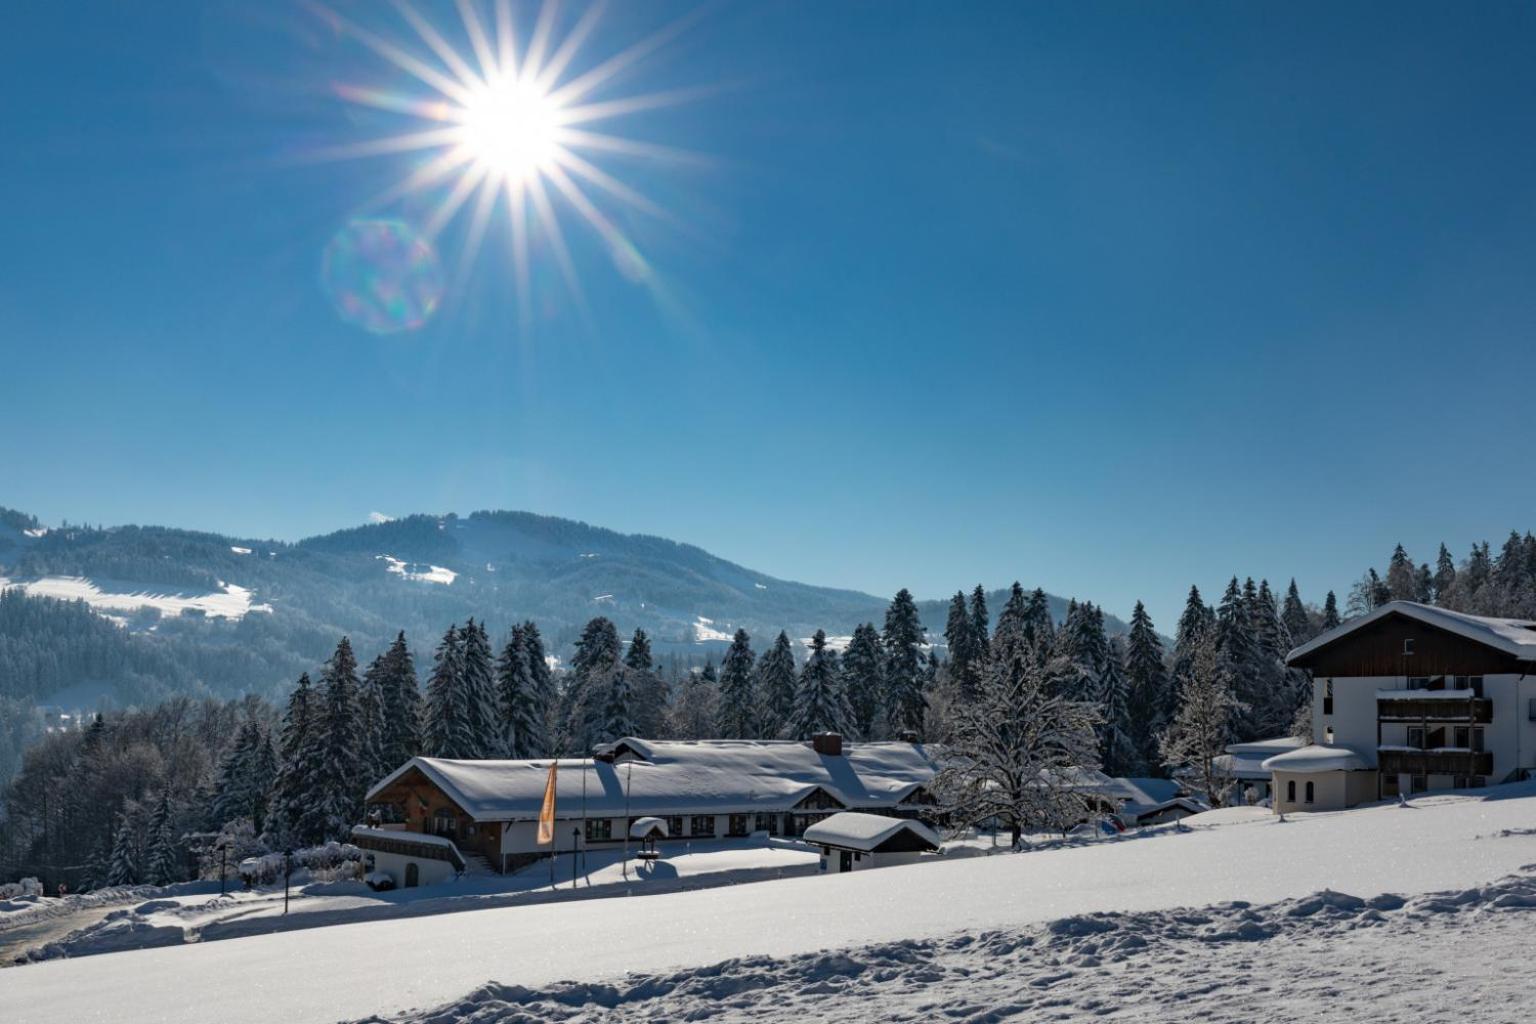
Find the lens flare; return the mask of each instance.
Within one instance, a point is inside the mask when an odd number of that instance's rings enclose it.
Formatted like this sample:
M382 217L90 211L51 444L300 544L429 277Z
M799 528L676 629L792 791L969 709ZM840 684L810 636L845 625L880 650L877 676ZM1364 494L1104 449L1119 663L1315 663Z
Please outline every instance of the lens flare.
M598 164L605 157L698 163L694 155L596 130L591 126L693 98L698 92L677 91L604 97L602 90L684 30L692 15L577 73L571 72L602 11L601 2L591 7L558 39L555 3L546 1L526 36L515 26L508 0L495 0L488 24L480 0L457 0L462 39L459 47L404 0L393 5L422 45L414 51L322 5L313 7L334 30L361 43L415 84L415 92L385 85L338 83L334 91L346 101L407 120L401 133L330 148L319 155L336 158L419 156L417 167L370 205L377 209L411 194L439 190L443 193L423 219L422 231L429 243L466 208L471 212L464 248L465 263L475 260L492 217L503 216L511 234L516 288L525 325L528 317L531 251L549 254L579 304L583 296L560 217L572 214L594 232L626 277L639 281L647 261L601 203L614 204L667 220L666 212Z
M321 274L322 286L342 319L374 334L390 334L417 329L425 324L439 304L444 290L444 275L434 247L405 224L395 220L356 219L334 235L323 252Z

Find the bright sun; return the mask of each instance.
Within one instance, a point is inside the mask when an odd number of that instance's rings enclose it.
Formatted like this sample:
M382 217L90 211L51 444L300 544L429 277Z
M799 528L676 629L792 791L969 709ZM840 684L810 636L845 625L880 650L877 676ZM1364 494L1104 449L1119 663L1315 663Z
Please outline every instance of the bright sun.
M534 178L549 171L558 157L559 106L546 91L531 83L512 82L487 85L474 91L459 112L462 144L485 171L499 175L508 183L525 185Z
M419 154L411 173L365 207L379 209L410 193L440 197L418 226L430 242L466 207L471 211L463 258L473 261L496 210L501 209L511 230L518 295L527 299L534 238L540 239L579 302L582 294L557 209L561 204L600 236L618 268L631 277L650 274L638 249L603 208L602 199L666 220L665 212L598 164L607 157L694 163L697 156L594 129L595 124L683 101L693 94L688 90L598 97L621 74L660 49L693 19L687 16L607 59L585 66L580 52L596 24L603 4L594 4L562 35L557 29L557 0L545 0L529 33L515 26L510 0L458 0L461 34L455 42L404 0L393 5L425 49L412 50L316 1L314 7L334 29L359 41L410 80L361 85L339 82L333 87L345 100L413 120L396 134L330 148L316 155L338 159ZM525 317L531 303L519 304ZM489 2L490 18L481 17Z

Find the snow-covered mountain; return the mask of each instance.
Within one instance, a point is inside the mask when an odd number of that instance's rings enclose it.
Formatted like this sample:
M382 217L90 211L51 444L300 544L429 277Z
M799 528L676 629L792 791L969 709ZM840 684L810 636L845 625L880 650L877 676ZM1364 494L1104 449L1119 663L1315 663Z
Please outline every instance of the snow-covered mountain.
M747 629L760 649L782 628L794 639L821 629L844 636L862 621L882 622L888 597L785 580L729 562L694 546L652 536L624 534L575 521L520 512L496 511L386 519L293 543L233 537L165 527L51 528L19 512L0 516L0 581L34 595L81 601L123 628L127 650L118 660L133 661L135 643L197 651L200 681L212 692L262 691L286 684L325 655L339 634L348 633L363 652L372 652L402 628L424 658L447 625L474 616L498 631L529 617L539 623L555 653L565 653L587 619L606 614L625 632L644 627L658 652L701 656L721 650L737 628ZM946 601L921 601L919 609L934 639L941 640ZM1124 629L1119 619L1108 620L1112 633ZM164 695L132 693L130 700ZM1052 598L1059 616L1065 600ZM994 610L1005 595L993 594Z

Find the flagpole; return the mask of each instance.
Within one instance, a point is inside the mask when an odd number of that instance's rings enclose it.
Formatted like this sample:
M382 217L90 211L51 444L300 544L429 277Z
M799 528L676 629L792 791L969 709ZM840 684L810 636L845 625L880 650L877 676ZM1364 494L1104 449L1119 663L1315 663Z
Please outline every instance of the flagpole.
M586 801L588 759L584 759L582 763L582 802L581 809L582 827L581 825L579 860L583 876L586 872L585 861L587 821L587 806ZM573 871L573 889L575 884Z

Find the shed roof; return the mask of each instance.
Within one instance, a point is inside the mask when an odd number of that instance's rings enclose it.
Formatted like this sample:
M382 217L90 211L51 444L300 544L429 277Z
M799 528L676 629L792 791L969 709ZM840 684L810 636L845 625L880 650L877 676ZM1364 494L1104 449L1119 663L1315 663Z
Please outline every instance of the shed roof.
M852 812L839 812L809 826L802 835L806 842L865 852L871 852L904 832L909 833L931 849L937 850L942 842L930 827L918 821L875 814Z
M936 776L939 766L922 744L891 742L845 744L841 755L819 755L805 742L752 740L656 741L626 737L603 751L620 757L619 761L563 759L557 763L557 814L561 817L596 815L714 813L789 810L819 787L848 808L893 807ZM421 772L471 817L479 821L536 820L542 805L551 760L458 760L418 757L401 766L369 790L369 800L413 768Z

